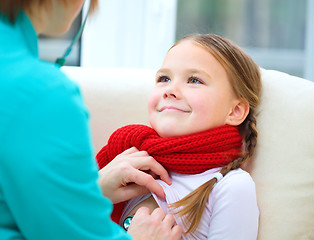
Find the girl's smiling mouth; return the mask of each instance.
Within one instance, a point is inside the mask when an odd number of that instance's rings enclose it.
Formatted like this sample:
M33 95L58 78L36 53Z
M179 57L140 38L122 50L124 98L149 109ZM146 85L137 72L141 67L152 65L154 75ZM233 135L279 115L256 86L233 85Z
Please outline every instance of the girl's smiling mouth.
M161 108L157 111L160 112L177 112L188 113L192 112L190 110L186 110L182 109L172 106L165 106Z

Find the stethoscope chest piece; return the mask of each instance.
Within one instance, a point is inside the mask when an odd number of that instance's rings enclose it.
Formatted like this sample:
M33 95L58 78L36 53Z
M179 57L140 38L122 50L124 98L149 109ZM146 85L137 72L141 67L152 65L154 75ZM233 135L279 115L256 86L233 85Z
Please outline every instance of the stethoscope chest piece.
M123 225L122 226L124 230L128 231L128 229L131 223L133 216L129 216L125 218L123 222Z

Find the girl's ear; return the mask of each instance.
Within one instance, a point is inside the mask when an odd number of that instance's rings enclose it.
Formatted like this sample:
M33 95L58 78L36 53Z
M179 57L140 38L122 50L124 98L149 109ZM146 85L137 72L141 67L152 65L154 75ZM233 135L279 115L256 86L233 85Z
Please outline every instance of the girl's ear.
M240 98L242 99L236 99L234 102L233 106L228 115L226 120L225 124L233 126L239 126L246 118L249 113L250 108L249 105L248 101L246 99Z

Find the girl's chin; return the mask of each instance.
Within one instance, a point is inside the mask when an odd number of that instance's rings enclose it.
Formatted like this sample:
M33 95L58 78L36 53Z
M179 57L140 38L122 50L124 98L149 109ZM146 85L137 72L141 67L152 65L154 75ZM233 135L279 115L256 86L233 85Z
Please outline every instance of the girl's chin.
M175 137L179 136L188 135L195 132L197 130L194 126L190 126L189 122L188 122L183 118L178 119L174 118L166 118L168 119L162 118L164 119L158 118L160 119L154 119L153 123L151 120L151 125L153 129L157 132L159 136L164 138L171 137Z
M155 129L159 136L163 138L174 137L176 137L190 134L189 132L183 131L178 131L178 127L174 126L173 127L169 127L160 129Z
M167 127L160 127L154 128L156 132L157 132L159 136L163 138L172 137L179 136L177 132L175 131L175 127L169 126L165 126Z

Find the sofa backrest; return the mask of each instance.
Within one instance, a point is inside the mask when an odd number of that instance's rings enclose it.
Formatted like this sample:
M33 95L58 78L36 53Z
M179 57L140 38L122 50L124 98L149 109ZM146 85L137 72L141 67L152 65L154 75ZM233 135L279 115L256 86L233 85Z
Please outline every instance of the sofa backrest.
M135 123L149 125L148 118L147 103L148 97L153 86L156 72L152 70L126 69L109 69L93 68L67 67L63 67L63 71L72 79L76 81L80 87L86 104L90 112L91 125L94 148L96 153L106 144L109 137L116 129L122 126Z

